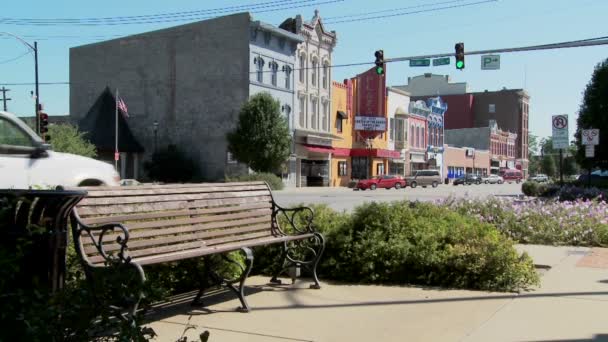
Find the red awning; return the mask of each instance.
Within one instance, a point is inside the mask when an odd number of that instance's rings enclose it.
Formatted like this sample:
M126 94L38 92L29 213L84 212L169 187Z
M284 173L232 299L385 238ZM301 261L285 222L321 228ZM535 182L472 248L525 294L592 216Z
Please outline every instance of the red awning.
M314 146L305 145L306 150L307 150L310 152L320 153L324 153L328 154L333 153L334 149L330 147L326 147Z
M402 157L399 151L395 151L383 149L371 149L371 151L368 149L352 149L350 156L365 156L369 157L369 156L381 158L389 158L398 159Z

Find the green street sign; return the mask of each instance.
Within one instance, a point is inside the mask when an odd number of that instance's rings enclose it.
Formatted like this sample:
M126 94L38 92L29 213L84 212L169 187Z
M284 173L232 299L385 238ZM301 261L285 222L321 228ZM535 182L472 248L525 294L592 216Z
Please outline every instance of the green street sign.
M413 59L409 60L410 63L410 67L426 67L430 66L430 62L431 63L430 59Z
M450 58L448 57L443 57L445 58L441 58L433 59L433 66L437 66L448 65L450 64Z

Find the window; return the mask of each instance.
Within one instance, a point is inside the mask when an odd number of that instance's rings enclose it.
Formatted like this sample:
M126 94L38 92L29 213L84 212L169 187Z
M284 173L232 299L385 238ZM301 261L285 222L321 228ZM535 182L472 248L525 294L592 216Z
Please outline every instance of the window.
M390 118L390 125L389 129L390 129L389 137L391 141L393 141L395 137L395 120L394 118Z
M292 68L289 66L285 66L284 65L283 70L285 73L285 87L286 89L290 89L291 87L291 76Z
M342 133L343 131L343 125L342 118L338 117L336 120L336 128L338 133Z
M256 64L257 76L257 82L263 83L263 75L264 59L260 58L262 57L256 57L258 58L254 59L254 63Z
M383 175L385 174L385 170L384 163L378 163L376 169L377 167L377 175Z
M338 176L347 176L347 162L345 161L342 161L338 162Z
M488 109L489 113L495 113L496 109L495 106L495 104L489 104L489 108Z
M305 81L305 74L306 66L305 68L306 62L306 57L303 53L301 56L300 54L300 60L299 69L300 67L299 74L299 81L302 83L306 82Z
M328 131L328 102L324 102L323 104L322 125L323 131Z
M300 127L304 128L306 127L305 106L306 102L304 97L300 97L299 100L299 123Z
M317 84L317 71L318 63L316 59L313 59L312 64L312 70L311 81L313 86L316 86Z
M271 39L272 36L270 32L265 32L264 35L264 41L267 46L268 44L269 46Z
M423 126L421 129L421 145L419 146L424 147L425 145L425 129Z
M415 144L417 147L421 147L422 146L420 138L420 127L416 127L416 140Z
M322 82L323 84L323 88L326 89L328 88L328 70L329 66L327 62L325 62L323 66L323 78Z
M410 144L411 146L415 146L415 129L413 125L411 126L410 127Z
M311 119L311 125L312 129L317 129L318 126L317 125L318 118L317 117L317 99L311 99L311 114L312 112Z
M30 147L34 146L33 142L30 136L15 124L7 120L0 119L0 145L23 146Z
M269 65L271 70L271 83L273 86L277 86L277 82L278 64L275 62L268 63L270 64Z

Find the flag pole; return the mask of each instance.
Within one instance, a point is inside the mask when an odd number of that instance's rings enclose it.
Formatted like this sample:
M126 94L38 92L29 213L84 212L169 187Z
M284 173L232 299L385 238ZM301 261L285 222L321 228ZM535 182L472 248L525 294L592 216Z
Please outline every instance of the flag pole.
M118 101L119 97L118 88L116 88L115 105L115 154L114 158L115 162L115 167L117 173L118 171L118 158L116 157L118 153Z

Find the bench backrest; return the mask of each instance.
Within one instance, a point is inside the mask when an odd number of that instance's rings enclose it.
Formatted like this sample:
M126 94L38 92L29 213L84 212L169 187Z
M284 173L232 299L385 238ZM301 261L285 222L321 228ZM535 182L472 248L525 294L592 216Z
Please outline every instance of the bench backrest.
M215 247L230 244L246 243L247 241L272 237L271 223L272 219L272 194L266 182L242 182L238 183L212 183L168 185L152 185L117 187L87 187L88 196L77 205L75 212L81 222L91 227L111 223L121 223L129 229L128 255L134 259L175 252ZM88 234L81 232L79 237L84 256L91 264L102 264L104 260ZM117 253L121 248L116 239L123 234L116 232L105 234L102 239L105 251Z

